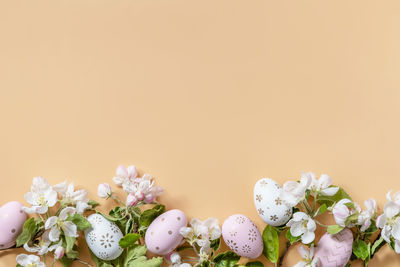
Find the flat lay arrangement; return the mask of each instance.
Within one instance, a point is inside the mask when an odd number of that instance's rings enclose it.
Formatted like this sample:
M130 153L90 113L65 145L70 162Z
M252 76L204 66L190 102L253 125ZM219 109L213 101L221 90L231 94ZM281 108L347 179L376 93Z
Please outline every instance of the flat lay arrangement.
M84 236L94 263L102 267L157 267L165 263L173 267L205 266L245 266L258 267L264 264L256 259L263 256L277 266L281 265L288 247L297 242L302 243L298 250L303 259L294 266L312 266L331 267L350 266L353 260L362 260L366 267L379 249L387 244L396 253L400 253L400 192L387 194L387 202L380 214L375 199L365 200L363 209L343 188L332 184L332 179L324 173L319 177L310 172L302 174L298 181L287 181L282 186L271 178L261 178L254 186L254 205L261 219L267 224L261 232L249 217L243 214L230 215L221 225L217 219L212 217L205 220L194 218L189 221L183 210L168 209L156 199L164 192L161 187L155 184L153 177L148 174L139 175L134 166L118 166L113 181L116 187L121 187L126 194L124 199L118 198L109 183L98 184L97 196L112 201L116 204L107 214L95 210L99 203L88 198L88 192L83 189L76 190L73 183L63 182L52 186L42 177L35 177L29 192L25 194L26 206L16 201L8 202L0 208L0 249L9 249L22 246L27 252L16 256L17 266L32 267L44 267L45 257L52 257L54 265L58 260L64 267L76 262L87 266L93 266L79 257L80 244L76 241L80 234ZM336 224L328 225L321 223L319 217L330 213ZM317 243L315 234L317 227L324 228L326 232ZM279 248L279 238L286 240L286 248ZM229 251L220 251L221 241L229 247Z

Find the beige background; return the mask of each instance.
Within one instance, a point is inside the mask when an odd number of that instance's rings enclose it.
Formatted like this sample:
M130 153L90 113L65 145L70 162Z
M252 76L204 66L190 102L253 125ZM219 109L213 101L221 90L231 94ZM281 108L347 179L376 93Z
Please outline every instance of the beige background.
M110 181L118 164L135 164L143 171L153 174L166 191L161 200L170 208L182 209L191 217L205 218L215 216L222 220L233 213L243 213L254 220L261 230L264 226L253 207L252 188L257 179L268 176L282 183L288 179L297 179L303 170L329 174L360 203L366 198L375 197L382 207L388 189L400 190L400 125L400 1L314 1L158 0L113 1L95 0L36 1L4 0L0 3L0 189L0 203L15 200L23 201L23 194L28 190L33 176L42 175L54 184L67 178L89 191L92 198L96 199L97 183ZM386 248L377 257L370 266L399 266L400 258ZM0 267L14 266L16 254L20 251L13 253L0 252ZM289 254L284 266L292 266L299 258L294 248Z

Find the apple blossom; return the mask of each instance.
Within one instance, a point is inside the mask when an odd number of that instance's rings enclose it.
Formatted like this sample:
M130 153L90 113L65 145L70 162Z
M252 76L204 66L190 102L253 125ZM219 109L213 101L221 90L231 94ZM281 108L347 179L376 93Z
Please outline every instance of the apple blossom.
M302 258L302 261L299 262L292 267L316 267L318 262L318 258L314 258L314 247L313 245L308 249L307 249L302 246L299 247L298 250Z
M191 265L187 263L183 263L181 262L181 258L179 254L180 253L175 252L170 255L169 256L169 260L171 261L172 267L191 267Z
M138 201L136 197L135 198L134 194L130 193L131 194L128 194L126 201L127 206L134 206L136 205Z
M303 212L297 212L293 214L293 218L287 222L286 226L290 227L290 232L293 236L297 237L301 236L301 240L303 244L308 244L312 242L314 240L315 236L316 225L314 221L310 216Z
M43 214L47 212L49 207L53 207L57 202L57 192L53 190L52 186L42 177L34 177L33 182L31 187L31 191L25 194L25 199L32 207L23 207L22 210L29 214L37 213L39 214Z
M19 254L16 258L17 263L22 266L25 267L46 267L45 263L41 262L39 257L35 255Z
M284 184L283 187L280 198L290 206L293 207L297 205L300 201L304 200L306 191L309 187L312 181L312 173L303 173L300 182L293 181L289 181Z
M112 191L111 186L107 183L102 183L104 184L99 184L98 187L98 196L102 198L107 198L111 197L112 193Z
M55 216L53 216L47 219L45 223L45 229L48 230L50 229L49 237L50 241L54 242L58 241L62 230L66 236L74 237L78 237L77 231L77 227L73 222L65 220L67 219L69 215L72 215L76 213L76 209L72 207L65 207L60 213L59 217Z
M121 165L117 167L116 175L113 179L114 183L118 186L122 186L127 183L129 183L134 180L137 176L138 174L135 166L132 165L127 168L125 166Z
M400 219L399 215L400 211L400 207L394 202L387 202L384 207L384 213L380 215L377 219L376 223L378 228L382 229L381 235L386 242L391 243L391 237L400 242ZM400 253L400 247L396 242L396 253Z
M309 172L309 176L313 179L308 189L310 189L314 194L314 196L320 194L326 196L331 196L335 195L338 191L340 187L331 187L332 182L332 178L325 174L322 174L319 179L316 179L314 173Z
M42 255L46 254L49 250L50 249L49 247L51 243L50 239L49 238L49 231L45 231L42 236L40 241L36 243L34 243L32 247L27 244L29 243L25 243L24 246L23 246L26 251L33 253L37 253L38 255Z
M377 204L375 200L373 199L369 199L363 202L366 208L366 209L361 212L358 217L357 225L361 225L360 230L361 232L365 232L370 226L371 224L371 220L375 218L376 216L377 208Z
M347 222L347 226L346 223L347 220L351 215L362 212L360 206L356 203L355 203L348 199L342 199L334 205L332 209L332 213L333 213L336 224L342 227L352 227L355 225L352 223ZM350 207L354 205L354 208Z
M55 260L56 259L60 259L64 256L65 252L65 248L62 245L62 241L60 241L60 242L56 244L51 246L49 249L49 251L54 251Z
M68 184L66 181L53 186L54 190L60 194L62 198L61 203L68 205L75 205L78 214L82 214L85 210L92 208L89 204L88 205L89 200L87 196L88 192L87 191L83 189L79 190L75 190L74 188L74 184L72 183Z

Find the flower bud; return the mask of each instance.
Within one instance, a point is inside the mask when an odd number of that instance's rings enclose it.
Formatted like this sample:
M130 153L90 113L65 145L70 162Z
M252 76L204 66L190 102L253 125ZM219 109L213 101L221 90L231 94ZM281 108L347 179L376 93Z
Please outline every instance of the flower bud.
M149 193L151 194L147 194L144 199L144 202L148 204L148 203L152 203L153 202L155 198L153 194Z
M136 197L131 193L127 196L126 203L128 206L132 206L136 205L138 201Z
M65 252L65 248L61 246L59 246L59 248L58 246L54 252L55 259L60 259L64 256Z
M135 197L140 201L142 201L143 200L145 196L144 195L141 191L137 191L135 194Z
M101 184L99 184L98 189L98 196L102 198L109 198L112 194L111 186L109 184L105 183Z

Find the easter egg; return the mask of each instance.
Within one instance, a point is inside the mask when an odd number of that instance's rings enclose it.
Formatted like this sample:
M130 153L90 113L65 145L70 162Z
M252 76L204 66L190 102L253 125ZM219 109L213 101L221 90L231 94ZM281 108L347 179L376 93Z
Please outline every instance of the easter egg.
M120 256L123 251L123 249L119 246L119 242L123 235L121 231L115 223L109 221L100 214L93 214L88 217L88 221L90 222L92 227L86 230L85 231L85 238L89 248L99 259L106 260L113 260Z
M263 221L270 225L275 226L280 226L286 223L290 218L292 214L292 208L284 203L280 196L282 189L280 185L272 179L268 178L262 178L255 184L254 189L254 200L255 206L259 215Z
M245 257L253 259L258 257L262 254L263 246L261 235L258 229L254 223L250 219L245 216L240 214L236 214L231 216L224 221L222 228L222 235L225 242L229 247L233 251L239 255Z
M150 225L147 230L145 236L145 242L148 249L150 252L160 255L166 255L172 251L182 242L183 238L179 231L181 227L185 227L187 224L187 219L184 213L179 210L175 209L166 212L157 217Z
M352 253L353 236L351 230L346 228L337 234L333 235L326 233L320 239L316 248L314 257L319 259L318 264L319 267L345 267L350 258Z
M20 209L24 206L22 204L16 201L12 201L7 203L0 208L0 249L4 249L9 248L15 245L17 238L22 231L23 225L26 220L26 216L25 212Z

